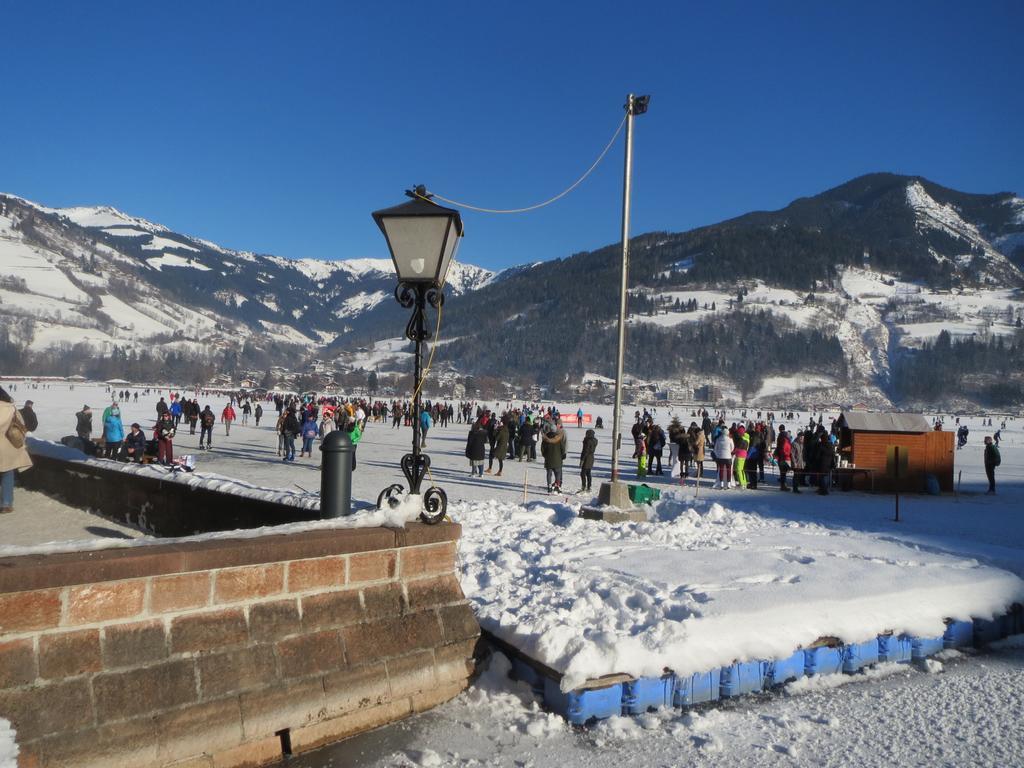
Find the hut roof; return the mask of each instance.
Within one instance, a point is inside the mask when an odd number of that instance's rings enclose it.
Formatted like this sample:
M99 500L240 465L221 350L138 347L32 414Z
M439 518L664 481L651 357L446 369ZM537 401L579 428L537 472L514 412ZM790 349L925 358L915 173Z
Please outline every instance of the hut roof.
M926 418L922 414L899 413L878 413L847 411L843 413L848 429L855 431L909 433L921 433L930 431L931 427Z

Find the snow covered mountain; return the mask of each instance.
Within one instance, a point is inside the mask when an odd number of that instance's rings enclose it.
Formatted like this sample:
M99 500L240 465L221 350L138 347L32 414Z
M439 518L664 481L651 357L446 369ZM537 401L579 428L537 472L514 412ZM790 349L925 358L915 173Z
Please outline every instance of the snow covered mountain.
M772 212L756 212L688 232L644 234L632 240L627 373L638 383L696 393L709 386L729 398L779 403L796 393L825 402L908 403L907 379L921 372L941 331L944 343L973 342L971 380L945 370L950 403L963 392L982 401L997 383L1002 403L1024 401L1024 357L1024 199L1011 193L980 195L949 190L922 177L872 173ZM391 298L395 279L387 259L337 261L297 260L230 250L107 207L54 209L0 194L0 369L46 352L50 369L61 352L86 345L100 354L142 348L186 355L201 350L220 350L216 370L282 365L300 371L316 360L322 369L407 374L409 345L397 337L407 315ZM612 375L619 274L619 245L492 273L471 265L453 264L435 370L451 380L471 376L487 388L540 385L556 391Z
M957 192L918 177L873 173L773 212L756 212L690 232L644 234L632 240L630 272L630 325L626 363L629 376L663 390L699 391L708 385L737 400L782 401L796 393L825 402L907 402L893 368L932 343L944 329L953 341L1006 341L1005 361L1024 351L1019 328L1024 309L1024 200L1014 194L977 195ZM582 381L587 375L612 376L619 273L619 245L502 273L501 291L469 292L453 300L446 310L444 360L464 372L508 381L561 387ZM380 336L371 311L361 319L351 340L366 348ZM968 391L960 378L950 375L949 392ZM1010 402L1024 385L1011 374Z
M394 274L390 259L358 259L343 261L294 260L227 249L107 207L49 208L12 195L0 195L0 315L14 340L35 352L85 343L100 353L162 344L162 348L188 350L200 346L225 347L276 342L314 347L330 342L343 333L352 319L390 297L394 288ZM477 266L453 263L447 294L456 295L488 283L494 274Z

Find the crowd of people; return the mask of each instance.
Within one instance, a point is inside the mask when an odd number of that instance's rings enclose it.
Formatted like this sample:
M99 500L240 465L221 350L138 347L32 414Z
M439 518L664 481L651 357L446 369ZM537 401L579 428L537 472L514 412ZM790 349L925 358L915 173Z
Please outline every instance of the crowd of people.
M112 398L95 425L88 404L75 414L75 435L63 441L95 456L123 462L152 463L180 468L173 443L184 421L191 435L199 434L199 450L214 450L214 431L220 423L227 438L235 421L258 427L271 407L276 415L273 426L276 454L284 462L318 459L316 445L335 429L347 432L355 449L370 423L391 424L392 429L417 425L422 448L434 428L468 425L465 449L470 475L480 481L486 476L503 477L506 462L543 462L548 493L564 493L564 469L571 460L579 472L579 492L590 492L601 420L587 430L576 451L571 451L566 426L585 427L582 407L564 417L555 406L497 404L492 408L476 401L424 401L419 411L408 401L260 392L195 390L188 394L170 391L159 395L152 423L132 422L127 428L122 419L122 403L135 403L150 390L108 389ZM631 431L637 480L668 474L682 482L704 479L706 461L713 462L714 489L757 489L766 482L766 468L781 490L797 493L809 485L822 494L828 494L838 462L842 416L826 426L821 415L797 429L788 430L781 419L793 420L797 414L742 410L731 420L724 411L693 410L688 427L677 412L665 429L653 409L635 412ZM13 476L30 461L23 445L16 448L18 430L31 434L39 425L31 399L20 409L0 405L0 449L5 448L1 511L13 509ZM993 435L985 437L984 464L990 493L995 493L995 468L1000 465L999 440L1005 421ZM956 419L958 448L967 443L968 429ZM3 403L13 404L11 396L3 391ZM352 469L356 469L356 450L352 451ZM938 419L934 429L943 429L943 419Z

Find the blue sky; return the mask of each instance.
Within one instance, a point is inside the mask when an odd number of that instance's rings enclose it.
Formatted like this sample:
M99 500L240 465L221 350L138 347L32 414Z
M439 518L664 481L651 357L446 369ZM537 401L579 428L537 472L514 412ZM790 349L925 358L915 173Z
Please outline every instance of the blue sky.
M401 201L403 189L418 182L443 195L486 207L520 207L557 194L591 163L619 123L626 92L651 93L651 110L636 123L633 232L685 230L757 209L774 209L873 170L918 174L963 191L1024 193L1024 100L1021 96L1019 48L1024 2L795 3L667 2L205 3L28 3L0 0L0 189L51 205L107 204L230 247L294 257L345 258L388 255L369 212ZM577 191L543 211L511 217L468 213L460 259L491 268L560 257L618 241L621 199L622 143Z

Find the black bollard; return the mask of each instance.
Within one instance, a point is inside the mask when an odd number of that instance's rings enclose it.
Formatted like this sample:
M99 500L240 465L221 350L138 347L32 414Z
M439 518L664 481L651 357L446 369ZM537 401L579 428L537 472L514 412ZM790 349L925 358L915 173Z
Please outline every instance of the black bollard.
M320 447L322 454L322 466L320 500L321 519L335 518L351 514L351 488L352 460L355 448L349 435L340 429L331 432L324 438Z

